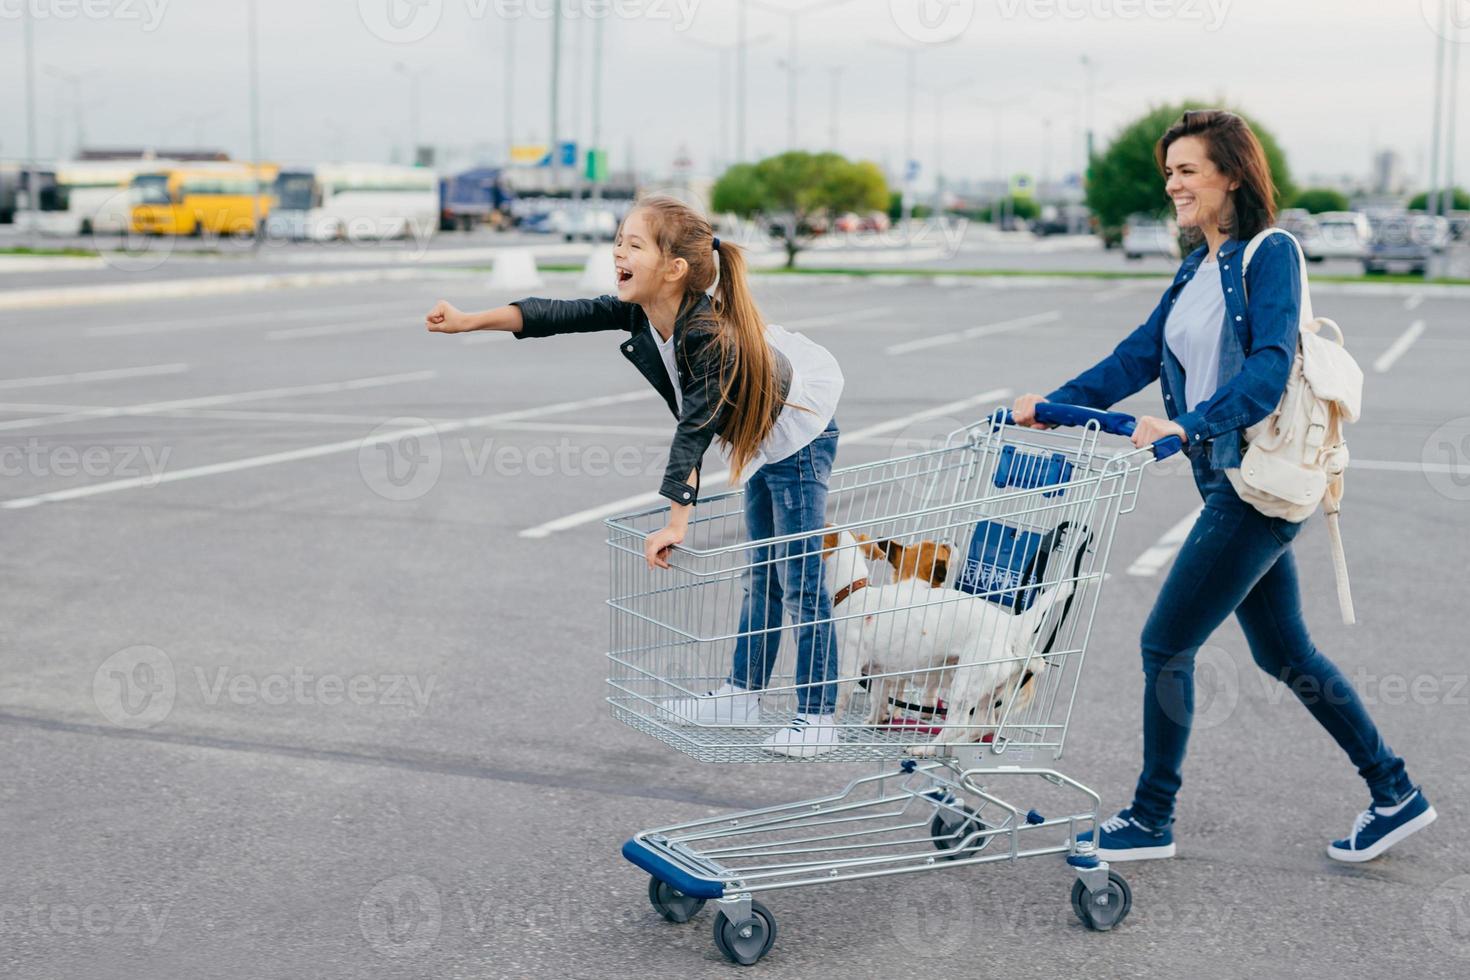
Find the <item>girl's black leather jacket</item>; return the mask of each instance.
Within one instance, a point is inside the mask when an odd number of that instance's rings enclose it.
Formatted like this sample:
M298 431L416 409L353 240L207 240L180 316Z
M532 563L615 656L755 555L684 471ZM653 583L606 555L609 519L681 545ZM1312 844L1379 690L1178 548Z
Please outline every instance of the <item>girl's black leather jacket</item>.
M522 313L523 327L515 336L524 339L586 332L620 330L630 334L619 344L623 353L662 396L678 422L659 494L679 504L693 504L699 499L698 472L707 447L728 421L729 406L721 406L720 391L726 367L717 341L709 296L702 295L686 305L676 320L673 333L683 412L678 411L674 389L657 346L657 337L642 307L608 295L591 299L567 300L528 298L514 302ZM779 390L777 413L790 392L792 365L775 349ZM687 482L691 473L697 474L694 486Z

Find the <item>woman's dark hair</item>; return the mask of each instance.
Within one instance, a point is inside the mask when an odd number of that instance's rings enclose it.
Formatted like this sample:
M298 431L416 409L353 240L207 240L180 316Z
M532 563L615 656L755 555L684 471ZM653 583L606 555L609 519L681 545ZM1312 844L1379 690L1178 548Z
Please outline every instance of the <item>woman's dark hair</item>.
M1259 140L1243 118L1224 109L1187 110L1160 138L1155 148L1156 163L1163 174L1169 147L1180 138L1192 136L1204 140L1208 157L1218 170L1240 185L1228 194L1228 205L1220 215L1220 229L1239 239L1249 239L1275 223L1277 193L1265 153ZM1195 236L1201 233L1196 229L1190 229Z

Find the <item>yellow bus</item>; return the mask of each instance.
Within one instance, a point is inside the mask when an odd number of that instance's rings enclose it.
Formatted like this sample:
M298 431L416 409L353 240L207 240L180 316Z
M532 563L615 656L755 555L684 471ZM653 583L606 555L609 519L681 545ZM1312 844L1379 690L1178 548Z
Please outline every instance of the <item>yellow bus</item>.
M272 205L272 186L279 169L277 164L197 164L137 174L132 181L133 203L131 211L131 227L134 233L169 235L216 235L251 234L256 227L263 227Z

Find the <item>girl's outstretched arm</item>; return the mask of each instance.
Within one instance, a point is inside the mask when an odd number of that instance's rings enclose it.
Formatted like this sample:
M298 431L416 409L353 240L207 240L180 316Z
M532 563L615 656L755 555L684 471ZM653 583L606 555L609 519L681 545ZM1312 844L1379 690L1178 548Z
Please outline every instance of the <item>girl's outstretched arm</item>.
M430 332L458 333L489 329L520 333L523 328L524 322L520 309L513 305L494 308L486 311L467 313L459 310L446 301L440 299L426 317L426 327Z

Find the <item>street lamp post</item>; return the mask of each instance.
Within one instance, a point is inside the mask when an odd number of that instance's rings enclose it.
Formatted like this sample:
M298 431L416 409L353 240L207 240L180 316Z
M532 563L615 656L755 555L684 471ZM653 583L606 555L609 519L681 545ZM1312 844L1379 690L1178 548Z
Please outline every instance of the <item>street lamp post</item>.
M804 7L793 9L768 3L763 0L747 0L761 8L787 17L789 28L789 47L784 66L788 72L787 148L794 151L797 147L798 133L798 75L800 70L798 56L798 23L802 16L847 3L852 0L820 0ZM743 32L743 19L740 26Z
M1439 22L1436 34L1436 52L1434 76L1435 82L1433 110L1432 142L1429 185L1426 202L1426 209L1431 216L1440 214L1440 179L1441 143L1443 116L1444 62L1447 28L1447 0L1441 0L1439 12Z
M259 256L261 222L259 210L260 189L259 184L260 175L259 118L258 22L257 13L257 0L249 0L247 9L248 23L250 138L251 175L252 255Z
M36 213L38 209L35 133L35 73L33 43L33 28L29 4L22 4L24 43L26 102L26 122L27 144L25 173L26 197L26 207L31 213L28 227L30 235L34 235L37 222ZM28 236L28 242L33 243Z

